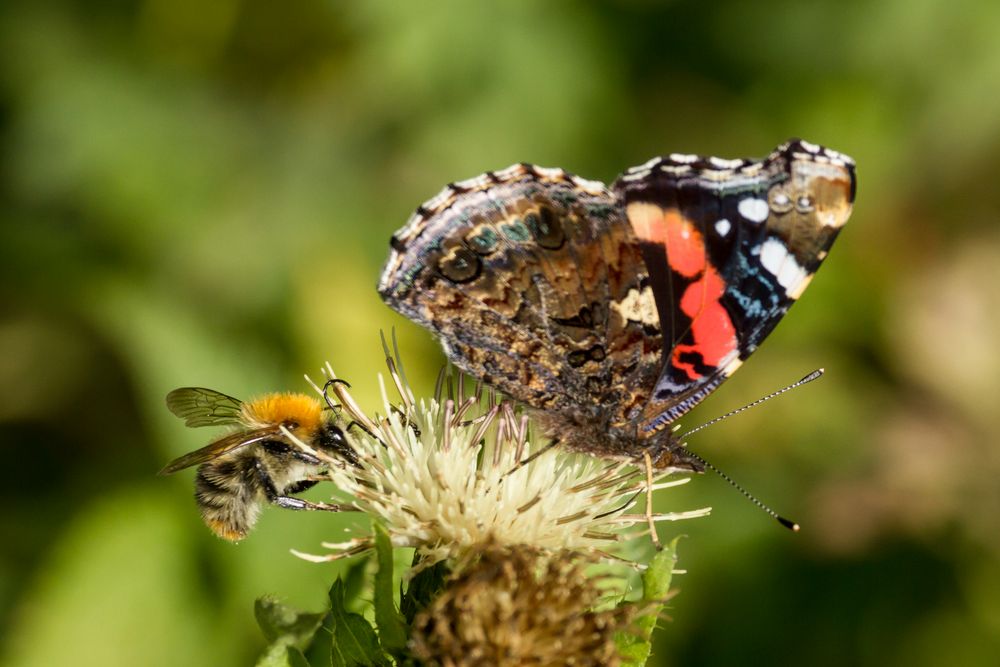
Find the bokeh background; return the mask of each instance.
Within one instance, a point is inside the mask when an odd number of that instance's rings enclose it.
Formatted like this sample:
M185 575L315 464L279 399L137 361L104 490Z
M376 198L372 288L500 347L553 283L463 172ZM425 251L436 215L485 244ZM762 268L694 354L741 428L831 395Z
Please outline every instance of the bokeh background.
M527 160L608 181L625 168L667 151L759 156L793 135L854 155L860 179L855 215L806 295L744 369L685 421L693 426L823 366L826 378L699 435L691 445L804 528L797 536L782 530L715 476L659 496L661 510L714 506L713 517L667 527L663 534L682 532L680 591L660 632L652 665L986 665L1000 657L1000 225L1000 3L989 0L792 1L435 3L232 0L5 1L0 8L0 508L0 662L11 667L72 665L246 665L263 645L251 615L253 598L271 592L298 606L318 608L338 568L305 563L288 554L338 537L343 526L327 516L267 511L253 537L234 547L211 536L201 523L191 498L192 473L156 478L164 462L204 443L211 434L187 429L163 407L163 395L176 385L207 385L241 397L275 389L307 389L300 376L328 359L372 406L382 357L377 331L396 326L417 387L428 388L443 358L430 336L384 308L373 289L392 231L446 182Z

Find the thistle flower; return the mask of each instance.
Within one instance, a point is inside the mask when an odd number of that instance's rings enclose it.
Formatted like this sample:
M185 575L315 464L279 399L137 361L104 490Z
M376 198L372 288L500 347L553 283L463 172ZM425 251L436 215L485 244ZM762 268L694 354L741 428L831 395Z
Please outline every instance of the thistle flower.
M407 383L397 354L394 360L386 348L389 373L400 402L391 402L382 375L380 379L384 415L369 416L359 406L328 363L324 369L326 387L313 386L329 399L324 389L336 395L346 423L353 421L359 428L346 428L348 442L357 454L357 467L297 444L328 463L328 477L341 492L354 498L354 506L383 522L395 547L415 547L424 567L446 559L459 559L485 545L525 545L549 551L568 550L595 552L610 560L617 557L607 550L632 537L648 534L636 528L650 517L631 511L647 486L643 474L629 464L557 451L534 438L528 417L478 384L471 392L460 376L453 398L444 398L440 380L435 398L416 400ZM363 552L373 547L371 536L322 545L333 552L325 555L296 554L309 560L329 561ZM708 508L695 511L652 515L653 521L669 521L707 515ZM654 488L672 487L689 481L685 478L658 483Z
M620 659L615 639L618 633L631 631L639 605L626 603L610 609L603 601L608 593L599 586L599 580L584 573L590 562L579 554L565 551L549 553L527 546L511 547L485 545L481 550L471 554L459 574L435 600L415 618L410 644L413 654L422 660L447 667L573 665L619 665Z

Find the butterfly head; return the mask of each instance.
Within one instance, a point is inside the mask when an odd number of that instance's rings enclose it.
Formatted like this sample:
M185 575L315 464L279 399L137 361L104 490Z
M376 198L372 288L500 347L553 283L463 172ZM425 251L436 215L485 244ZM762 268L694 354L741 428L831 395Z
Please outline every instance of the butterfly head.
M646 442L641 445L647 447L652 461L653 468L659 471L701 473L705 472L705 467L703 459L689 451L684 444L679 440L671 429L664 429L654 435L651 442Z

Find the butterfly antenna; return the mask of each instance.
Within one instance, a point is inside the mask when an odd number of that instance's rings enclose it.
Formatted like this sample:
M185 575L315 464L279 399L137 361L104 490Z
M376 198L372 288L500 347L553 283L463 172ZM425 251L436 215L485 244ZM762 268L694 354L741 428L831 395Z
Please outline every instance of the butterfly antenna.
M812 372L798 381L779 390L758 399L744 406L726 413L707 422L679 436L682 439L730 417L745 411L782 394L819 378L824 374L825 369L821 368Z
M776 520L783 526L794 532L798 532L801 529L799 524L778 514L726 474L709 462L700 456L689 451L685 451L685 455L691 457L702 464L708 469L715 473L738 491L759 508Z

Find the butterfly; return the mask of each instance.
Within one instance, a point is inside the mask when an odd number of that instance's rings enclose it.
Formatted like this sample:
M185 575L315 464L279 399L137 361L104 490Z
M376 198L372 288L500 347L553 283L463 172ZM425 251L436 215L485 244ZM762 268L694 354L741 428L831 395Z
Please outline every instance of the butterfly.
M391 251L377 288L388 306L435 333L455 366L532 409L545 434L569 449L607 458L642 461L659 470L703 471L706 462L686 450L670 426L732 375L765 338L806 288L851 213L856 191L855 163L841 153L801 140L790 140L759 161L671 153L627 170L610 187L558 170L523 163L451 184L421 206L391 240Z

